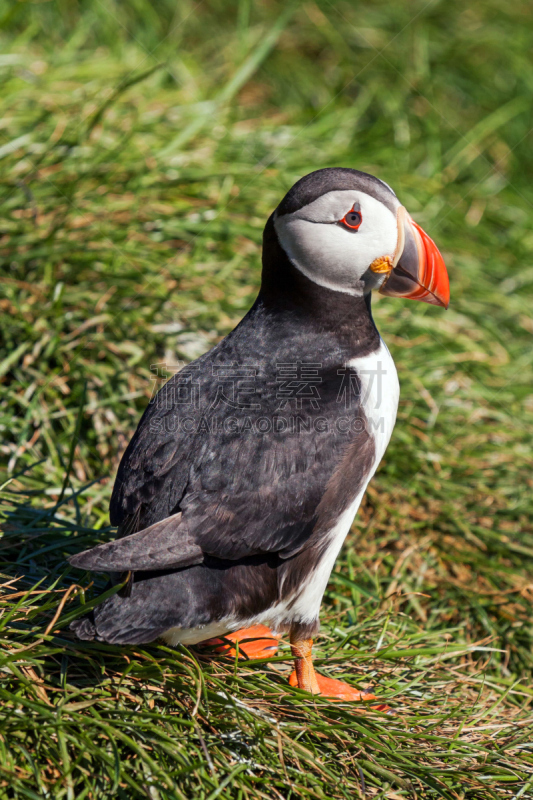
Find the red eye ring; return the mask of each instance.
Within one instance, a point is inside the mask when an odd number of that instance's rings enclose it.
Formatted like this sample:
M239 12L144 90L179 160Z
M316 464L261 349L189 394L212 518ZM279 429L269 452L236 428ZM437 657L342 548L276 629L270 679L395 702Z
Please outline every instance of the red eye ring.
M339 221L351 230L358 230L362 222L362 215L360 211L354 207Z

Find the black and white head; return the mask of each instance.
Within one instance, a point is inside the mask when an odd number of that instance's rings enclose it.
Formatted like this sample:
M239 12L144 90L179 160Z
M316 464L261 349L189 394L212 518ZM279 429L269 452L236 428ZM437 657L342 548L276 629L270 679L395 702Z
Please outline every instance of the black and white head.
M411 298L447 307L449 300L449 282L443 259L435 244L414 221L387 184L371 175L353 169L334 168L318 170L302 178L291 188L274 213L272 220L278 241L292 265L315 284L334 291L357 296L375 289L386 295Z

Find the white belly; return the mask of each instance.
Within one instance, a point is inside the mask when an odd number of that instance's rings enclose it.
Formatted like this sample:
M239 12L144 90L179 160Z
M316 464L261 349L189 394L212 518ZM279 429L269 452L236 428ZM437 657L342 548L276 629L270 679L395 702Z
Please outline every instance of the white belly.
M379 349L370 355L349 360L345 366L356 369L361 383L361 402L367 421L369 433L374 437L375 455L374 462L363 485L356 494L347 510L343 512L330 532L330 545L316 568L308 577L304 585L299 588L296 603L293 595L252 619L238 619L227 618L203 628L189 629L174 628L166 632L163 637L171 646L179 643L192 644L229 631L259 623L268 625L275 630L277 625L287 621L288 616L295 621L306 623L317 619L323 595L336 560L354 519L369 482L373 476L387 448L395 423L399 398L399 384L396 368L387 346L381 341Z

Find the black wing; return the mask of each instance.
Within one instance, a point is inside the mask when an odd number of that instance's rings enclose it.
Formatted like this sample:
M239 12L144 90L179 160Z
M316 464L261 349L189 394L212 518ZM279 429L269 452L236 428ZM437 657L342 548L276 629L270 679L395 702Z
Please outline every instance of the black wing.
M69 561L74 566L97 571L133 571L190 566L203 560L204 555L201 549L192 543L187 535L187 529L182 519L182 514L178 513L141 531L128 535L114 542L106 543L71 557Z
M351 403L346 404L346 387L357 387L357 376L342 369L344 354L327 351L319 365L316 360L318 341L291 341L289 351L258 332L259 321L255 319L253 340L262 342L262 352L250 357L250 338L239 329L210 352L170 379L147 409L121 462L111 502L111 520L124 538L75 557L73 563L89 569L114 570L150 570L194 563L203 553L223 559L237 559L271 552L287 558L303 547L316 526L319 506L348 452L353 462L359 448L362 468L368 468L369 437L360 425L362 412L357 391L351 393ZM314 364L317 378L313 389L304 391L304 397L287 399L279 364Z

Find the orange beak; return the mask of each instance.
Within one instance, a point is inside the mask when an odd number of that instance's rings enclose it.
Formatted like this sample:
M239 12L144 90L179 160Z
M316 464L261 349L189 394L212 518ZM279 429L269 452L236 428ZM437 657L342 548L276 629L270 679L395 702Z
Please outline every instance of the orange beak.
M383 295L413 299L447 308L450 300L449 278L443 258L434 242L402 207L398 214L398 242L400 250L395 256L392 269L379 290Z

